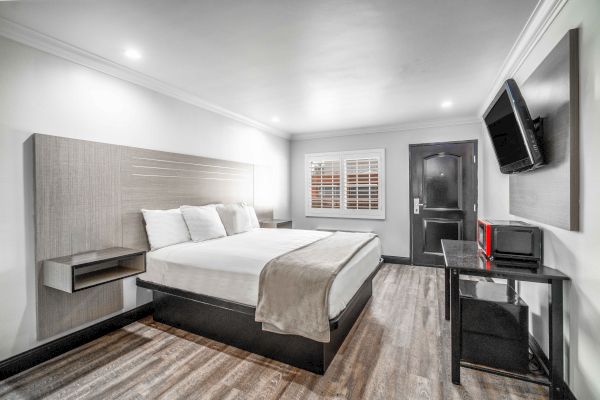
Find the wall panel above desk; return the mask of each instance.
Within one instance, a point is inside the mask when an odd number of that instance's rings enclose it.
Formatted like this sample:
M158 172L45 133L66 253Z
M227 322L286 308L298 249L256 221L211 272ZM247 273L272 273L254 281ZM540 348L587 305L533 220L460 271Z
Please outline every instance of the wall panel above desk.
M510 176L510 214L570 230L579 230L579 74L578 29L573 29L568 32L525 82L520 87L533 119L541 115L544 125L544 135L543 139L546 165L539 169Z

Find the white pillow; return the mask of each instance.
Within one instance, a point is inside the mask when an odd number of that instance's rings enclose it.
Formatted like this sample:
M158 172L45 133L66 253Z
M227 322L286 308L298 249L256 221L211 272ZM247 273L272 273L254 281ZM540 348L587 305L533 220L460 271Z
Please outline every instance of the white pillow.
M232 235L248 231L252 229L252 224L249 213L244 203L234 203L236 204L218 205L216 209L228 235Z
M179 209L161 210L149 210L141 209L146 223L146 230L151 249L154 250L174 244L190 241L190 235L187 226Z
M250 223L252 229L260 228L260 224L258 219L256 213L255 209L251 206L244 204L244 206L246 209L249 215Z
M185 206L179 207L182 213L190 233L192 241L199 242L207 240L226 236L227 234L219 215L216 210L216 205L207 205L205 206Z

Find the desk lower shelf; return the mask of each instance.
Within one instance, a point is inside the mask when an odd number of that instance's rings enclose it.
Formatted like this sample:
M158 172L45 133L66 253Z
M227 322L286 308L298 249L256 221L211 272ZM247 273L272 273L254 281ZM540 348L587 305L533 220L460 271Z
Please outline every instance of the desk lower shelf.
M537 373L531 372L526 374L513 372L495 368L493 368L465 361L461 361L459 366L466 368L486 372L519 380L537 384L549 387L551 386L551 382L549 378L541 370Z

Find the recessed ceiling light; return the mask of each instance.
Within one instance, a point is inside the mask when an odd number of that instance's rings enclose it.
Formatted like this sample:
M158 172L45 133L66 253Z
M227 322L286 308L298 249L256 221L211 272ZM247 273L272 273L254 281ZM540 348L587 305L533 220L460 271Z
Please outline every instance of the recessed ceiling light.
M136 49L130 48L129 48L124 51L124 55L128 58L134 60L138 60L142 58L142 55L140 51Z
M276 116L273 116L271 119L271 120L273 123L277 123L280 122L280 118Z
M441 102L441 107L445 109L449 108L453 106L453 102L449 100L448 100Z

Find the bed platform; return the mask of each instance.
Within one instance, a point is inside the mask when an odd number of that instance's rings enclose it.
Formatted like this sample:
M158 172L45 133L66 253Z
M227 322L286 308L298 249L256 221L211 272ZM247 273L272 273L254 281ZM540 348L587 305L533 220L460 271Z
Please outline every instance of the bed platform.
M262 324L254 320L255 307L148 282L138 278L137 285L153 291L154 307L154 320L178 328L260 355L306 370L319 374L324 374L359 316L372 295L372 280L382 265L381 259L377 267L364 282L343 311L335 318L330 320L331 341L327 343L318 342L301 336L278 334L262 330Z

